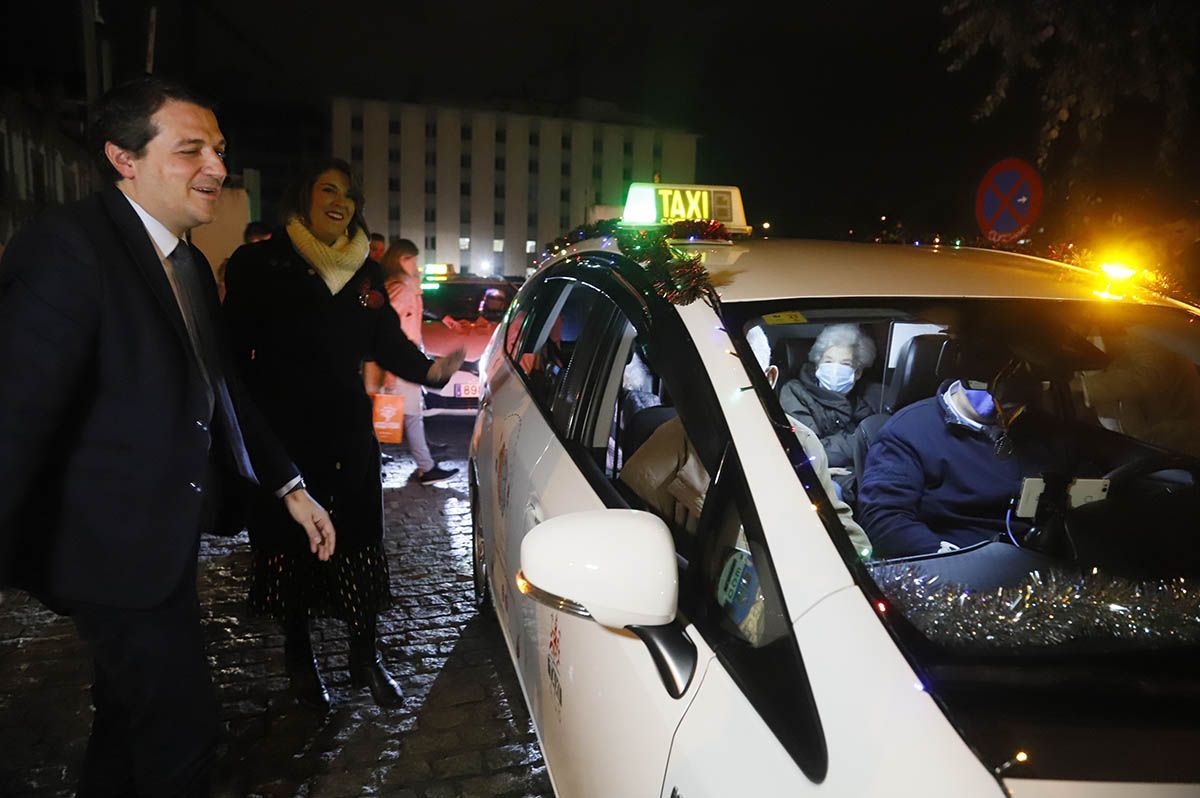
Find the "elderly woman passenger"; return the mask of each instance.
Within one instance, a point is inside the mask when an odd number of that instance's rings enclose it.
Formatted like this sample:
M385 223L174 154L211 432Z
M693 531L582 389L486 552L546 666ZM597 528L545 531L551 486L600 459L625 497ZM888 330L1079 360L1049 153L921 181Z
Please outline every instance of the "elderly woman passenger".
M860 421L879 411L881 395L880 384L872 382L864 384L861 380L863 372L875 362L876 350L874 342L856 324L836 324L825 327L818 336L809 353L809 362L802 367L798 376L785 383L780 392L780 402L785 412L815 432L824 446L831 468L850 468L853 464L853 435Z

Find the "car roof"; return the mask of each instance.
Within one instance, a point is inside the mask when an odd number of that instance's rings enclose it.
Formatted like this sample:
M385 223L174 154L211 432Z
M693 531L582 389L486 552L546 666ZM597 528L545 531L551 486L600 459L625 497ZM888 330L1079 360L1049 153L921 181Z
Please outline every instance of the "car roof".
M1016 253L949 246L890 245L794 240L757 240L721 246L687 247L705 252L705 262L724 301L744 301L791 297L965 297L1094 300L1106 286L1103 276L1083 268ZM1142 301L1163 301L1147 290L1135 298ZM733 250L723 256L720 249Z
M756 239L727 242L673 242L686 252L699 253L723 301L734 302L794 298L847 298L870 297L1011 298L1097 300L1107 287L1104 275L1086 269L1022 254L954 246L918 246L789 239ZM1147 289L1124 284L1108 293L1125 295L1124 301L1184 305ZM616 242L611 238L585 241L568 248L575 252L596 249L616 251Z

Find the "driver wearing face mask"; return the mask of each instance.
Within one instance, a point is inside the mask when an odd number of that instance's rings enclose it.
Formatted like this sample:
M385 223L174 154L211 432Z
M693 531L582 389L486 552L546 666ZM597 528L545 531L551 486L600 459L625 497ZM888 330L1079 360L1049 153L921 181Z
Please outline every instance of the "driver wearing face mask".
M861 380L863 372L873 364L876 354L875 343L856 324L836 324L825 327L815 341L809 353L809 362L802 367L798 377L788 381L780 391L780 401L785 412L815 432L827 451L830 468L847 469L853 465L853 434L862 420L879 411L881 391L878 383ZM846 489L849 481L837 480Z

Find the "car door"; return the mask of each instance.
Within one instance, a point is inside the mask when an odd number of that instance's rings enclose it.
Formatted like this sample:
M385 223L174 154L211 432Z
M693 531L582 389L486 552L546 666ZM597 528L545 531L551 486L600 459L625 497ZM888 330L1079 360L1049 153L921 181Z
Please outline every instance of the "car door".
M520 499L510 499L506 518L509 528L504 558L510 569L518 567L521 537L540 521L576 511L630 506L611 478L613 426L624 370L638 337L653 338L649 309L607 266L597 270L578 263L546 279L547 286L561 282L555 304L558 312L541 320L541 328L529 331L513 360L533 399L534 408L521 419L520 435L550 442L522 475ZM659 794L672 736L692 696L695 678L679 698L672 698L645 644L631 631L608 629L590 620L553 610L520 595L514 600L511 621L518 664L555 788L562 797ZM701 664L712 655L693 631ZM682 623L676 634L686 634Z
M544 328L546 320L561 313L562 283L553 282L546 286L543 275L526 284L482 359L486 363L485 382L473 442L478 522L483 538L484 556L492 575L490 582L496 612L514 660L521 659L520 614L516 612L512 596L516 566L508 559L510 536L518 541L526 528L525 512L532 490L529 478L535 464L547 448L551 437L542 425L528 430L525 421L538 416L535 399L521 372L520 350L526 333ZM526 359L527 368L534 361Z
M663 794L679 798L714 798L736 794L812 794L826 777L828 754L824 731L768 549L736 449L729 444L708 498L697 541L696 566L690 575L696 601L692 617L695 628L715 653L673 740Z

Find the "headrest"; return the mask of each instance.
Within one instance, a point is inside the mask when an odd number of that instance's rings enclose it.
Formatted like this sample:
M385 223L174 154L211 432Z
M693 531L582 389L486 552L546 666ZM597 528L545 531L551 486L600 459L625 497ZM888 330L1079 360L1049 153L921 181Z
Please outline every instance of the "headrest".
M954 341L945 334L922 334L909 339L903 346L885 392L884 407L886 412L893 413L916 401L933 396L943 380L953 377L957 371L958 349Z
M771 363L779 367L780 375L776 387L781 387L785 382L798 376L803 365L807 362L808 354L813 342L811 339L784 338L777 341L772 350Z

